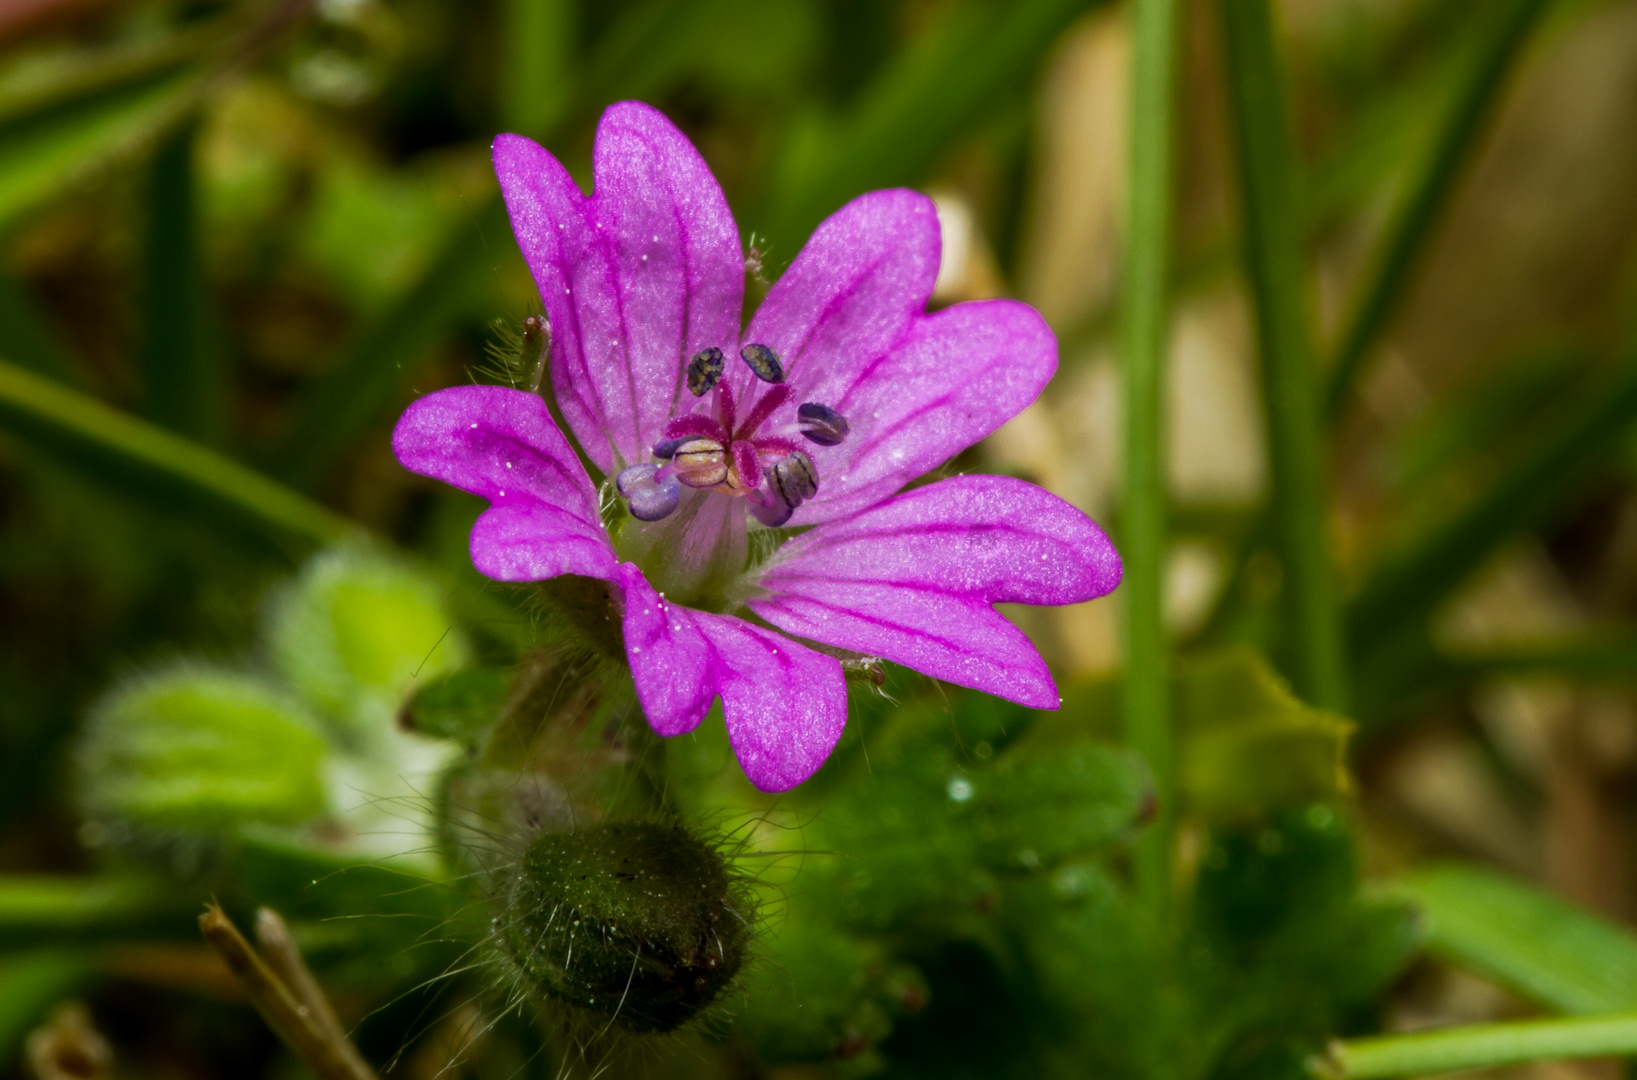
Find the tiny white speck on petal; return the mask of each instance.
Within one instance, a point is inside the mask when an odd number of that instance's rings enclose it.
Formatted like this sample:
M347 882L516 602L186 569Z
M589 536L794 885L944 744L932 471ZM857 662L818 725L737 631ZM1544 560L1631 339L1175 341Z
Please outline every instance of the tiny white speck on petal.
M479 425L476 423L474 423L470 425L472 429L476 429Z
M656 233L652 238L653 242L658 243L660 240L660 236Z
M513 464L509 461L504 463L506 468L510 469L513 468Z

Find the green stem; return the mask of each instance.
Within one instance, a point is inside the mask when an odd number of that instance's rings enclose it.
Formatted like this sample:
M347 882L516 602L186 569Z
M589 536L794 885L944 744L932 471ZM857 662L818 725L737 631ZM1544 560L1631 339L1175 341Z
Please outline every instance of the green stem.
M1162 599L1166 547L1163 388L1168 316L1167 304L1176 51L1176 0L1134 0L1134 61L1129 170L1129 222L1125 268L1124 366L1125 454L1122 526L1126 635L1125 721L1129 742L1145 756L1154 772L1159 795L1159 817L1137 846L1136 871L1139 891L1152 909L1163 917L1169 905L1174 821L1174 752L1169 709Z
M1325 532L1327 494L1308 312L1308 288L1303 274L1296 157L1268 0L1221 0L1230 98L1238 142L1238 158L1245 223L1245 258L1253 292L1260 346L1262 383L1273 476L1272 520L1282 559L1297 690L1313 704L1341 712L1347 707L1344 645Z
M1637 1012L1610 1015L1481 1025L1412 1034L1341 1041L1333 1044L1326 1056L1310 1063L1310 1071L1321 1077L1350 1080L1450 1072L1539 1061L1637 1054Z
M1409 281L1410 273L1454 187L1516 57L1550 0L1509 0L1491 34L1481 43L1476 57L1456 93L1455 100L1432 151L1397 212L1345 328L1333 367L1327 397L1328 414L1333 418L1343 410L1370 349L1396 309Z
M90 458L94 472L132 477L139 483L160 483L167 501L201 499L214 511L226 509L281 534L314 543L329 543L356 529L348 520L218 453L0 359L0 424L75 458Z

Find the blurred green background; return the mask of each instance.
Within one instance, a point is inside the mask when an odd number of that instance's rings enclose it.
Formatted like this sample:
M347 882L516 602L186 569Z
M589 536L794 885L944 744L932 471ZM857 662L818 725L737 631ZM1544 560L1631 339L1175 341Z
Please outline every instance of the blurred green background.
M1163 455L1163 628L1174 654L1175 832L1178 915L1157 916L1129 897L1130 844L1152 821L1143 764L1120 747L1120 600L1016 613L1067 688L1065 711L1042 719L892 672L890 700L861 691L837 761L783 804L756 800L704 732L666 767L694 818L752 833L751 849L875 856L875 878L839 857L762 880L774 909L749 986L689 1041L616 1068L658 1075L1296 1075L1328 1036L1637 1006L1637 534L1637 3L1627 0L1280 0L1263 52L1238 0L1179 4ZM1134 53L1127 6L1074 0L356 0L206 2L7 0L0 4L0 1075L27 1075L25 1040L71 999L112 1046L112 1070L62 1076L300 1076L194 935L190 919L208 894L286 909L370 1057L398 1076L555 1074L529 1022L509 1020L471 1054L459 1033L488 1023L481 992L414 990L461 954L414 952L459 905L351 874L332 892L296 887L342 856L322 842L250 855L189 839L206 825L87 781L135 692L186 670L234 671L366 763L346 725L379 724L434 675L471 664L499 679L542 633L528 602L479 580L465 556L476 500L405 473L387 445L395 416L420 393L493 374L488 352L536 303L488 170L488 142L502 130L531 134L588 184L590 136L607 103L636 97L661 107L704 153L769 275L777 276L818 221L860 191L905 184L935 195L945 233L936 303L1009 294L1039 307L1060 336L1061 373L1039 402L957 464L1030 478L1084 508L1125 544L1121 337ZM1303 446L1281 440L1277 351L1292 342L1318 389L1319 566L1335 577L1340 678L1320 679L1277 493ZM331 574L360 573L359 640L391 670L338 702L315 673L346 664L287 628ZM248 820L299 823L324 802L301 762L332 752L292 739L267 752L296 776ZM453 634L443 654L388 639L415 618ZM400 910L421 920L407 937L334 919ZM1613 1077L1616 1064L1521 1066L1540 1080ZM228 791L253 746L193 766ZM999 794L967 814L956 780L987 773ZM811 1006L800 1022L767 1005L770 985Z

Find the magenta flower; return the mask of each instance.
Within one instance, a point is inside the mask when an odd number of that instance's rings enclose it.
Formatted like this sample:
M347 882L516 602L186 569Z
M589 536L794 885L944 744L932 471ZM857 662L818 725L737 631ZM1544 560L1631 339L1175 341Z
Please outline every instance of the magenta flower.
M491 385L445 389L414 403L397 424L393 447L403 465L489 500L469 540L475 567L493 579L530 582L569 573L605 580L622 609L624 642L639 701L654 731L668 737L692 730L720 696L731 745L750 780L765 791L787 790L812 775L836 745L846 718L842 657L879 657L1035 708L1056 708L1060 699L1046 664L1025 636L993 608L994 603L1067 604L1105 595L1120 581L1120 560L1103 531L1077 509L1033 485L1004 477L960 476L904 491L905 485L996 429L1035 399L1056 369L1056 339L1032 308L1007 300L973 302L926 314L939 262L940 232L932 201L906 189L863 194L823 223L741 330L746 258L726 200L696 149L656 109L625 102L606 111L595 138L593 196L585 197L562 165L530 139L505 134L494 143L495 166L518 240L540 290L553 336L549 373L562 416L588 459L610 478L601 495L539 395Z

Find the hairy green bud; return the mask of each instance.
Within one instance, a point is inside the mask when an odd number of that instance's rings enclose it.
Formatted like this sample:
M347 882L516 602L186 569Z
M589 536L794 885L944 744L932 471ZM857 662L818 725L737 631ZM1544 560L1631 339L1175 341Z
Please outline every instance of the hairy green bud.
M632 1032L664 1032L678 1028L713 1003L741 968L748 940L748 908L721 853L678 825L624 821L541 833L525 849L495 928L499 947L526 983L552 998L609 1017L612 1022Z

